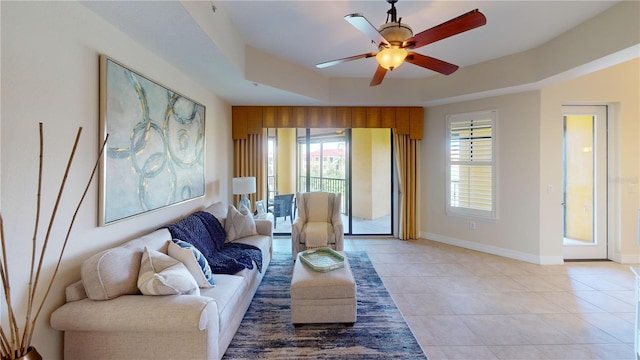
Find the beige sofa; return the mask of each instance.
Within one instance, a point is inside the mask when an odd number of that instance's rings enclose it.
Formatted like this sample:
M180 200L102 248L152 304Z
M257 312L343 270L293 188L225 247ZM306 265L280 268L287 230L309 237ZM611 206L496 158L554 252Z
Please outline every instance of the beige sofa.
M163 228L114 248L103 251L86 260L81 271L83 279L66 288L66 303L52 313L50 321L53 328L64 332L64 356L66 360L85 359L220 359L228 347L244 316L271 260L272 250L272 223L268 220L255 220L257 234L241 238L234 241L256 246L262 250L262 271L245 269L234 275L214 274L215 287L199 289L200 295L178 295L156 296L142 295L138 289L130 288L137 279L143 251L145 247L167 254L168 243L172 238L169 230ZM226 209L220 202L204 210L214 214L224 225ZM86 267L97 267L98 271L88 271ZM97 298L106 300L91 300Z

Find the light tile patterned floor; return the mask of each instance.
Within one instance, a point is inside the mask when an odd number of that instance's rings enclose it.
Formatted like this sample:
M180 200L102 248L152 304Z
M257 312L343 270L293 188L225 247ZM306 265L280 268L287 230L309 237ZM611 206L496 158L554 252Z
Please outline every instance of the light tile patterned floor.
M628 265L611 262L572 262L562 265L542 266L424 240L404 241L388 238L345 238L345 250L366 251L378 273L429 359L635 359L633 351L633 334L635 314L635 278ZM275 251L291 251L290 237L274 239Z
M380 234L391 234L391 222L390 215L383 216L372 220L363 219L354 217L352 221L353 231L349 231L348 227L349 225L347 217L343 213L342 219L344 227L344 231L348 233L361 235L364 234L376 234L376 236ZM279 217L274 225L274 233L280 234L283 236L289 236L291 233L293 219L289 218Z

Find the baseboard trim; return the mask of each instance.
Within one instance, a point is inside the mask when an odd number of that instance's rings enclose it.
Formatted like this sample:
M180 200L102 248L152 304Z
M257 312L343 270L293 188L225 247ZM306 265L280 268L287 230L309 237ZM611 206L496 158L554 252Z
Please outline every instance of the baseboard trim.
M562 256L539 256L503 248L459 239L427 232L421 232L421 237L425 239L469 249L491 254L513 259L541 265L556 265L563 264L564 260Z
M636 264L640 263L640 254L617 254L613 260L622 264Z

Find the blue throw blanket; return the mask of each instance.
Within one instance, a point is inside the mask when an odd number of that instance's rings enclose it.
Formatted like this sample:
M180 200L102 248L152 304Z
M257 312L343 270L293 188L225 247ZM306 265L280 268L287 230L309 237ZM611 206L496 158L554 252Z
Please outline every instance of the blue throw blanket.
M229 274L234 274L246 268L253 269L253 262L255 262L260 273L262 269L262 255L260 249L252 245L237 243L225 243L226 238L226 234L220 223L215 216L207 212L199 211L175 223L166 226L173 238L182 240L191 244L197 248L203 254L214 273Z

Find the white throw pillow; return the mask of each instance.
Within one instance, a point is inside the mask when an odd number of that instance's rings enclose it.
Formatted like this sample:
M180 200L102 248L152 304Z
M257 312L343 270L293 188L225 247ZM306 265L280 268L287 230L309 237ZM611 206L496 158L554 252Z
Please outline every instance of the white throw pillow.
M242 215L233 205L229 205L228 208L227 218L225 224L225 231L227 236L226 241L228 242L245 237L258 234L256 228L254 219L252 214Z
M227 216L227 206L225 206L223 202L217 201L219 202L215 202L203 210L203 211L208 212L215 216L222 225Z
M198 284L184 264L177 260L163 253L145 247L142 258L137 285L143 295L172 295L187 294L200 295Z
M178 239L174 239L168 243L168 255L173 258L178 260L184 264L196 281L199 287L204 288L214 287L215 285L213 274L207 261L203 254L193 245L184 241Z

